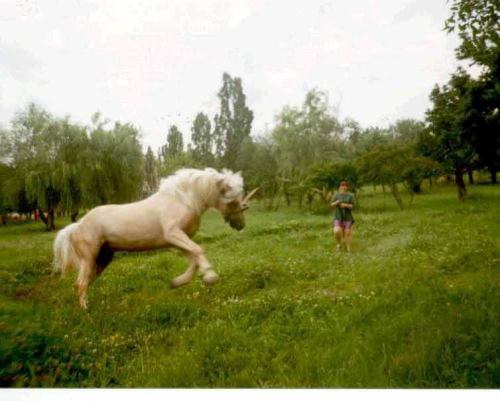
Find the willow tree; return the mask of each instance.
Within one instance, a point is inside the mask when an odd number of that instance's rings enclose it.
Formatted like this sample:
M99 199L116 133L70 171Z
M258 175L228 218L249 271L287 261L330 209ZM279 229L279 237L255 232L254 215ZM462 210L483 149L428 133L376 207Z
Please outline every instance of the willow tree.
M33 201L42 211L41 215L49 231L54 229L54 209L60 201L60 191L58 187L60 180L57 176L56 161L59 146L58 129L57 124L50 114L35 104L31 103L22 111L17 114L12 123L12 133L11 140L12 152L11 156L13 165L18 169L23 178L24 189L29 200ZM44 218L43 210L47 212L48 218Z
M87 151L91 154L84 177L83 194L84 203L91 204L122 203L137 200L141 196L144 173L143 165L144 161L138 131L132 124L116 122L112 129L107 129L102 125L95 126L90 133L90 143Z

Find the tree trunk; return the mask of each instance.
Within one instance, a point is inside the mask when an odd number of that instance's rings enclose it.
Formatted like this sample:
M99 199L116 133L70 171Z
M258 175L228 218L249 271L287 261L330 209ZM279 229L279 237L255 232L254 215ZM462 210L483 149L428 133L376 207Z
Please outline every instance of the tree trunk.
M291 201L289 192L285 189L284 192L286 203L288 208L289 206L290 208Z
M491 178L491 182L492 184L496 184L497 182L496 172L497 173L495 166L493 166L489 168Z
M2 225L6 225L7 223L7 216L2 214L0 214L0 224Z
M76 222L79 212L78 210L74 211L73 211L70 216L72 222Z
M39 209L38 212L38 214L43 223L46 225L46 226L48 230L48 222L47 218L46 218L44 213L43 210Z
M455 181L457 188L459 201L463 201L466 194L466 188L465 183L463 179L463 172L462 168L456 168L455 173Z
M309 192L308 191L307 196L308 209L310 212L312 204L313 200L313 194Z
M474 184L473 171L471 167L469 166L467 166L467 172L468 176L469 184L472 185Z
M394 184L394 183L390 185L391 192L397 203L401 211L404 207L401 197L397 188L397 184Z
M41 220L45 223L46 227L46 230L49 231L55 230L55 226L54 221L55 220L54 213L54 209L52 208L48 210L47 216L46 218L42 210L40 210L40 216Z
M429 182L429 189L431 189L433 184L433 182L432 177L430 177L428 178Z

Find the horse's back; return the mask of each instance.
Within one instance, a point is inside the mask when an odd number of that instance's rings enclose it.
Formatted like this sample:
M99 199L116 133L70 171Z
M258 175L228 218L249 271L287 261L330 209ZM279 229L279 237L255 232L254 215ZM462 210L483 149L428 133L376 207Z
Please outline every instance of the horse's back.
M116 250L144 250L157 248L165 246L165 242L161 225L160 212L149 202L142 201L138 202L120 205L104 205L96 207L87 213L81 220L83 235L89 235L97 239L101 243L108 243L110 247Z

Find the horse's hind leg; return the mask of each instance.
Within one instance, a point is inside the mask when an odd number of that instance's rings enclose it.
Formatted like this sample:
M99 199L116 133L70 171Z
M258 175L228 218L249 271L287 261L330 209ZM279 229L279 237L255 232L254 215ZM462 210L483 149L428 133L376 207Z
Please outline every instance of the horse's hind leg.
M86 258L80 260L80 268L78 276L76 283L77 292L80 306L84 309L87 309L88 303L88 288L90 284L96 277L96 266L93 259Z
M78 277L75 284L80 305L83 309L87 309L88 299L88 288L91 282L94 281L97 276L96 267L96 259L99 249L91 243L84 240L75 243L75 249L78 256L79 268Z

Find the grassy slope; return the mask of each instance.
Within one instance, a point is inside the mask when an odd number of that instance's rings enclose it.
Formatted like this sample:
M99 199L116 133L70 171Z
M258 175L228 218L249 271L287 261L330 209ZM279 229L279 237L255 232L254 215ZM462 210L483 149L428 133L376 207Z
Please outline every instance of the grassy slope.
M198 278L191 286L176 290L168 289L169 280L184 270L187 261L175 251L121 255L91 287L89 313L79 310L70 277L60 280L49 276L53 233L44 233L39 225L29 224L0 228L0 384L4 386L263 387L498 387L500 383L499 342L499 281L500 187L476 186L465 204L459 204L451 187L417 197L411 210L397 211L391 199L381 194L363 195L358 213L352 254L333 255L329 216L294 211L268 212L254 209L248 216L244 232L231 231L214 211L207 214L197 239L224 280L214 288L206 289Z

